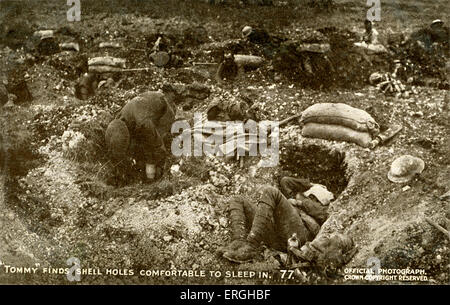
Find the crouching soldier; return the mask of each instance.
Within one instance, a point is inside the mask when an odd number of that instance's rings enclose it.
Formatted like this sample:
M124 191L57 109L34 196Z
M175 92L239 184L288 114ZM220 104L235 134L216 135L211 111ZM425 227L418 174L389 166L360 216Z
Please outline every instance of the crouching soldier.
M87 100L90 96L94 95L97 89L100 79L98 75L94 73L85 73L80 77L75 85L75 94L76 98L83 100Z
M116 117L108 126L105 134L105 138L109 154L113 162L119 163L130 157L138 161L138 165L145 166L146 179L151 180L157 179L162 175L162 171L167 153L164 142L164 138L170 134L170 129L175 117L174 109L168 96L163 93L150 91L134 98L127 103Z
M374 28L373 23L369 20L366 19L364 23L365 31L363 35L362 36L362 41L360 42L354 43L355 46L362 48L370 54L374 54L385 53L387 52L387 49L379 42L378 37L379 36L378 31Z
M279 190L270 186L261 188L256 207L242 197L234 197L230 203L230 212L233 243L218 250L228 260L241 263L252 260L258 256L261 243L280 251L292 253L301 261L308 263L326 262L327 265L341 266L349 261L352 256L354 247L352 240L343 234L334 234L330 236L321 235L316 238L322 225L328 217L327 208L333 196L323 185L311 184L308 180L286 177L280 182L284 193L289 194L295 189L296 193L296 199L289 199ZM292 248L288 242L294 236L299 247Z

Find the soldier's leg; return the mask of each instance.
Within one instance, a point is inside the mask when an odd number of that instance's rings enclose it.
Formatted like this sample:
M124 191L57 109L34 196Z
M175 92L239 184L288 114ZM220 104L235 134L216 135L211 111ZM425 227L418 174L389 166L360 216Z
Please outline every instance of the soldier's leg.
M268 242L270 247L286 250L287 240L291 237L293 233L296 233L299 240L300 245L304 244L309 238L309 233L296 209L279 190L271 186L263 187L261 199L258 202L256 213L253 222L252 227L247 239L251 243L256 245L263 241Z
M261 195L257 205L250 232L245 240L240 239L245 235L245 210L252 215L252 210L248 205L245 209L245 201L240 200L233 200L231 208L232 216L232 224L233 238L237 238L228 246L218 250L222 252L224 257L232 261L242 263L253 259L258 255L261 242L265 243L269 246L278 250L286 251L288 238L295 232L299 240L299 244L303 245L306 241L311 239L310 234L298 213L298 212L280 191L273 187L267 186L260 190Z
M310 181L306 179L290 177L283 177L280 182L280 185L282 193L288 198L295 198L295 195L300 192L302 193L308 190L312 185Z
M247 217L255 214L252 206L244 197L240 196L235 196L230 201L230 216L232 235L232 240L245 240L247 236L248 232L249 222L250 224L253 218L249 219Z
M247 242L246 238L255 213L254 206L245 198L241 196L235 196L230 201L230 212L232 236L232 242L226 246L218 248L218 253L221 254L230 261L242 263L251 260L259 254L258 247Z

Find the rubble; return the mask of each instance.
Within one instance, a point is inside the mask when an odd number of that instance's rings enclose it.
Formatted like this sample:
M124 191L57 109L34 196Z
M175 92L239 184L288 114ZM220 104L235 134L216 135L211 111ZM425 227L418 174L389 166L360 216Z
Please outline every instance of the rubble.
M99 48L122 48L122 45L120 43L116 42L102 42L99 44Z
M170 56L167 52L161 51L150 54L150 58L154 61L152 62L158 67L162 67L166 66L169 62L170 60Z
M8 102L8 93L6 89L6 88L3 83L0 83L0 106L2 106Z

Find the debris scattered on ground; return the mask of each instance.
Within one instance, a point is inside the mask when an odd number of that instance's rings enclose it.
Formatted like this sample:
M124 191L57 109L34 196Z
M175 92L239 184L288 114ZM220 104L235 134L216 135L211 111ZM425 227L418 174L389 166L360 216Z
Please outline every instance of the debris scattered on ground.
M79 44L77 43L69 42L71 43L63 43L59 44L59 46L61 49L62 50L70 50L79 52L80 50Z
M395 125L395 124L391 126L386 130L381 133L378 134L375 138L370 144L370 148L374 149L377 145L383 144L389 141L394 137L403 129L403 125Z
M99 44L99 48L122 48L122 45L120 43L116 42L102 42Z
M450 235L449 231L443 228L443 227L436 223L428 217L425 217L426 221L438 230L443 233L450 239Z

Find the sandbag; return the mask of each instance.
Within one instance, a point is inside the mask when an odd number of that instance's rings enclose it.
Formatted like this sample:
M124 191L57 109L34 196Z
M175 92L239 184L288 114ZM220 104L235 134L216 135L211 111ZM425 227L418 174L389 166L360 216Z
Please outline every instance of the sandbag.
M362 48L368 51L368 53L378 54L381 53L386 53L387 51L387 50L383 45L379 44L368 44L364 42L360 42L362 43L354 43L355 46L358 47Z
M379 132L379 126L376 122L366 111L341 103L319 103L309 107L302 112L301 121L304 123L309 123L311 122L316 123L338 125L347 127L357 131L368 132L375 137Z
M126 68L126 59L118 58L116 58L107 56L105 57L100 57L90 58L88 61L88 65L91 66L109 66L113 67Z
M234 60L238 67L258 68L259 67L264 63L264 59L263 58L259 56L249 55L243 55L238 54L234 55Z
M88 71L94 73L110 73L123 71L121 70L123 69L116 67L104 65L93 65L95 66L90 66L88 67Z
M338 125L324 124L312 123L308 123L304 125L302 131L302 135L306 137L318 138L322 139L340 141L344 141L359 144L357 145L367 148L371 144L372 138L370 134L366 132L357 131L347 127Z

